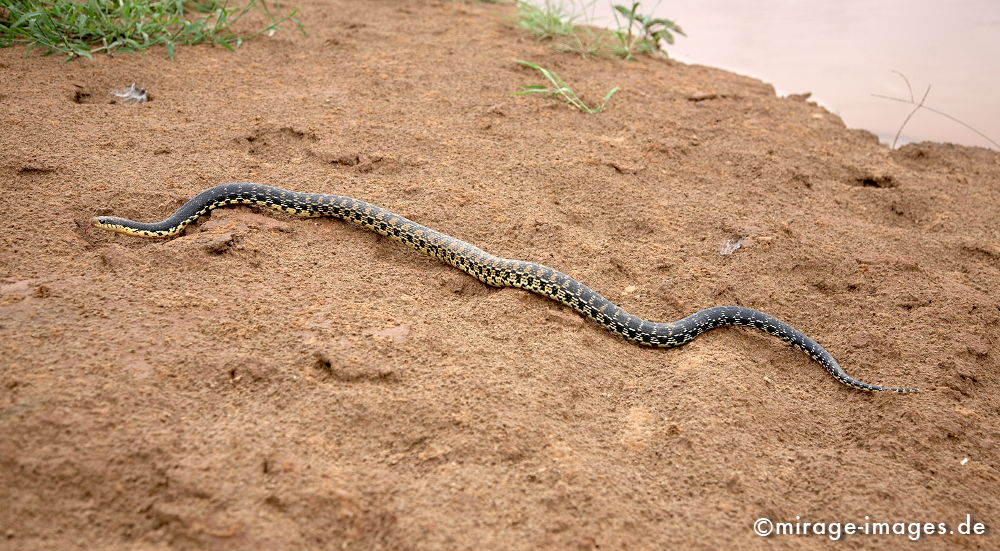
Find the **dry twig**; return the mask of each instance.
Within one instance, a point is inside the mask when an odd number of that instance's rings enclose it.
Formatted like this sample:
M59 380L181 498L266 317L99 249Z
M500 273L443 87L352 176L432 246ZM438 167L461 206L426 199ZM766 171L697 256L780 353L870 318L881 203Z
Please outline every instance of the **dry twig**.
M893 72L899 75L903 79L907 86L910 96L909 100L878 94L870 94L873 96L894 101L915 105L914 109L908 115L898 129L891 147L895 149L899 137L903 129L915 113L921 108L936 113L949 119L967 128L983 138L998 148L1000 148L1000 144L990 138L983 133L964 122L948 114L933 108L923 105L932 86L928 85L927 90L918 104L914 98L912 88L908 79L903 73L893 70Z

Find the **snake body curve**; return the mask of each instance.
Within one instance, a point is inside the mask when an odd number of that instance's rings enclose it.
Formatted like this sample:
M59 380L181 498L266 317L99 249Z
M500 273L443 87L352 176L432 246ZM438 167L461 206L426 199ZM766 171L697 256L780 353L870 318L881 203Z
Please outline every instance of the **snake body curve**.
M361 200L336 195L295 192L256 183L236 182L212 187L195 196L166 219L156 223L143 223L116 217L100 216L93 219L92 226L128 235L147 238L165 238L177 235L187 226L214 208L230 205L260 205L302 217L332 217L350 221L447 263L492 286L521 288L554 300L569 307L630 342L650 347L669 348L684 345L706 331L725 326L746 326L771 334L804 351L838 381L853 388L868 391L915 392L918 388L895 388L869 384L849 376L823 347L804 334L771 315L743 306L717 306L705 309L673 322L657 323L637 317L566 274L544 265L494 256L468 243L423 226L404 217Z

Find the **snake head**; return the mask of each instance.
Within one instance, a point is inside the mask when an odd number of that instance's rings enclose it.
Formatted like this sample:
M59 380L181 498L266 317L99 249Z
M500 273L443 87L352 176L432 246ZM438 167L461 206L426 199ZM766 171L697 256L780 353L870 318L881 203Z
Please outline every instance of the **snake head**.
M129 227L134 223L124 219L108 216L98 216L91 219L91 226L97 228L108 230L113 232L131 236L146 237L140 230Z
M117 232L120 233L125 233L121 230L122 226L114 223L115 219L109 216L98 216L91 219L90 224L91 227L99 228Z
M156 224L141 223L126 219L108 216L98 216L91 219L91 226L130 236L137 237L159 239L171 237L179 232L184 226L176 226L170 231L159 229Z

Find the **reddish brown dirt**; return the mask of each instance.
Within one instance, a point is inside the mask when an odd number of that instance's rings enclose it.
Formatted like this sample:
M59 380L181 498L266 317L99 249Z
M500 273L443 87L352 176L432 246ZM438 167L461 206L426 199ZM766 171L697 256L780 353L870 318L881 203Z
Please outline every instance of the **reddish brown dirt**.
M661 60L587 60L553 52L509 23L510 8L449 2L301 2L308 38L285 31L232 52L206 46L181 49L175 63L156 53L70 62L0 50L0 221L0 546L13 549L178 548L610 549L771 547L789 549L825 542L824 536L757 537L754 520L948 522L954 527L969 513L992 528L986 536L927 536L932 548L996 548L1000 521L998 327L1000 323L1000 153L925 142L893 151L806 100L777 97L767 84L719 70ZM643 317L667 321L716 304L743 304L780 316L823 343L850 373L868 382L926 388L916 395L868 394L840 385L805 355L766 335L743 329L714 330L686 347L665 351L633 346L552 302L519 290L488 288L452 268L342 221L300 219L242 208L222 210L180 239L153 242L86 228L94 214L160 220L203 187L242 180L362 198L507 257L538 261L562 269ZM512 92L541 78L511 60L528 59L554 69L591 101L620 85L606 112L591 117L544 97L513 97ZM109 90L134 81L152 91L154 101L138 107L110 103ZM903 543L906 536L852 536L840 543L851 549ZM724 257L719 245L741 235L744 247Z

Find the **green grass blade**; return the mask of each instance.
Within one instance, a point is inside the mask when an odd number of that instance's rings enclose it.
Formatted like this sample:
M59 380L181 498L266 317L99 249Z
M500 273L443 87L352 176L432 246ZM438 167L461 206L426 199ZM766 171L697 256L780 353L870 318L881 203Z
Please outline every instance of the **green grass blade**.
M555 73L536 64L521 60L514 60L516 63L539 71L554 87L550 88L544 85L523 85L520 91L514 92L514 95L525 95L535 93L542 93L549 94L560 99L565 103L585 113L594 114L601 112L607 102L620 88L615 87L606 94L600 104L592 108L582 101L573 89L567 84Z
M229 6L228 1L212 0L1 0L9 15L6 22L0 22L0 48L18 43L26 43L26 56L36 47L44 49L46 54L60 52L72 57L90 57L96 52L111 53L115 51L142 51L154 46L163 45L169 58L174 59L177 45L211 42L232 49L247 40L268 31L277 30L285 21L292 21L304 35L306 30L294 16L299 12L295 10L284 16L274 13L265 0L239 0L247 2L239 7ZM230 27L251 10L262 13L269 22L262 29L248 35L233 32ZM191 16L202 12L205 16Z

